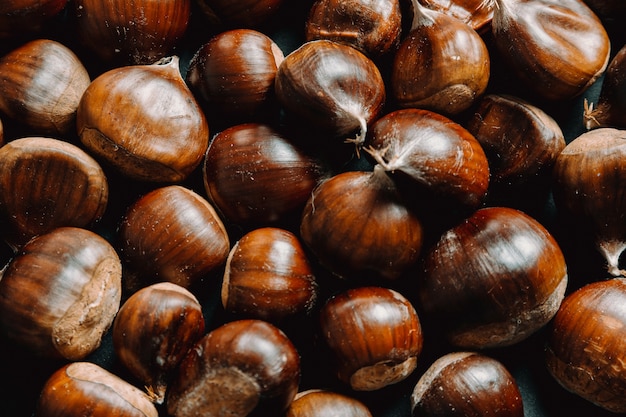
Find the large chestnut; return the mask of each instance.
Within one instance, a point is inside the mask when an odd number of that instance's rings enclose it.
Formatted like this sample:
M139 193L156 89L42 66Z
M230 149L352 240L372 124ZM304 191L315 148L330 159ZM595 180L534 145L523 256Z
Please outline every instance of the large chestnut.
M358 400L349 396L340 393L322 389L310 389L297 394L286 413L286 417L326 417L335 415L345 417L372 417L371 412L365 404Z
M91 81L87 70L74 52L63 44L49 39L36 39L20 46L0 58L0 111L9 118L21 123L35 134L65 135L75 130L75 116L80 99Z
M416 370L418 358L422 352L423 338L420 320L414 307L403 295L392 289L368 286L352 288L332 296L320 310L320 337L329 348L338 379L357 391L370 391L377 390L404 380Z
M564 296L568 280L567 267L563 253L554 237L541 223L521 211L506 207L488 207L479 209L459 224L442 233L438 241L424 254L422 273L417 285L418 298L425 317L439 324L445 337L455 346L472 349L479 349L509 346L525 339L548 323L558 309Z
M166 398L167 412L174 417L201 415L209 417L225 415L243 417L250 415L279 415L285 412L297 393L300 379L300 359L296 348L281 330L265 321L253 319L232 321L219 326L204 336L181 362L177 375L171 385Z
M121 262L114 248L102 237L88 230L74 227L61 227L32 239L9 262L0 281L0 325L7 339L25 348L37 356L73 360L80 360L96 350L100 345L104 334L110 327L119 308L121 299Z

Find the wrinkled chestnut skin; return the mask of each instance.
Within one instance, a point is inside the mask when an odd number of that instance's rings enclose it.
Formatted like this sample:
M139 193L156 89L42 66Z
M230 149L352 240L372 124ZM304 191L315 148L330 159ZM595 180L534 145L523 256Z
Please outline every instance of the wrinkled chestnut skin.
M315 305L318 293L318 285L311 265L297 236L288 230L274 227L263 227L248 232L236 242L229 254L222 283L221 296L223 306L228 311L253 318L276 322L299 313L309 313Z
M406 379L415 369L423 344L423 338L420 321L415 308L404 296L393 290L380 287L356 287L332 296L320 310L320 336L328 347L333 357L338 378L356 391L374 391Z
M24 244L34 236L50 232L56 227L69 226L90 228L102 218L108 204L109 184L102 167L88 154L76 145L56 139L44 137L28 137L13 140L0 148L0 212L4 224L3 237L16 248Z
M376 60L394 51L400 41L402 26L401 6L398 0L348 0L317 0L312 5L305 23L305 41L324 39L345 43L358 49L368 56Z
M36 33L42 30L48 22L61 13L68 3L68 0L12 0L10 1L3 1L0 5L0 39L8 39L26 34L31 34Z
M175 417L192 415L215 416L229 415L240 417L251 415L279 415L285 411L297 393L300 377L300 359L295 347L282 331L265 321L252 319L231 321L213 330L203 337L182 361L179 367L177 376L170 386L166 401L168 413Z
M74 415L84 417L158 417L158 412L148 396L137 388L119 377L96 364L89 362L73 362L62 367L52 374L46 382L38 400L35 417L64 417Z
M438 358L426 371L420 378L415 386L411 396L411 403L412 415L416 417L481 417L485 416L504 417L524 417L524 410L520 390L514 378L505 366L497 360L479 353L469 352L452 352Z
M334 392L325 390L311 389L297 394L286 413L286 417L326 417L335 415L345 417L373 417L368 408L361 402L344 394Z
M211 204L196 192L179 185L171 185L157 188L138 198L128 209L123 218L118 231L120 255L134 275L138 285L160 281L169 281L188 289L200 282L225 263L230 249L230 242L227 230L219 216ZM129 285L130 290L135 285Z
M91 81L87 70L72 50L59 42L47 39L36 39L20 46L0 58L0 111L9 118L21 123L35 134L66 135L75 130L75 116L80 99Z
M626 413L626 313L624 307L626 300L626 283L621 277L590 283L578 289L566 297L549 328L546 355L547 368L557 382L569 391L602 408L615 413Z
M480 34L484 36L491 28L491 21L493 17L493 11L496 3L492 1L476 0L419 0L420 3L432 9L445 13L462 21L470 26Z
M168 383L179 363L191 348L204 334L205 324L201 305L193 294L181 286L168 282L163 282L144 287L131 295L122 305L113 323L112 333L114 352L122 364L143 384L155 403L162 403Z
M423 257L423 269L418 285L418 296L425 316L437 322L446 338L455 346L472 349L478 349L509 346L524 339L544 326L555 314L564 296L568 279L564 256L556 240L538 221L518 210L506 207L486 207L476 211L462 222L442 234L438 240Z

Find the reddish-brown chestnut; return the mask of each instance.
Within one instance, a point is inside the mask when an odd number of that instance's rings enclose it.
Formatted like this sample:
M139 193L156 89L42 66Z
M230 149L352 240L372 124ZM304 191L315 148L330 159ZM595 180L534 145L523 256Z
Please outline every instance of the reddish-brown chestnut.
M420 321L413 305L402 295L395 290L379 287L356 287L332 296L320 310L320 335L333 356L338 379L347 384L354 390L365 391L373 391L406 379L416 368L418 358L422 351L423 337Z
M297 236L288 230L274 227L265 227L250 231L238 240L231 250L227 261L221 291L222 304L227 311L272 322L276 322L299 313L308 313L314 306L318 293L318 287L316 279L306 254Z
M423 272L418 285L418 294L425 316L441 325L444 334L452 344L469 349L477 349L507 346L521 341L544 326L554 316L564 296L568 280L567 267L563 254L556 240L541 223L521 211L506 207L486 207L476 211L459 224L444 232L423 258Z
M524 411L522 397L517 382L505 366L499 361L483 354L472 352L452 352L439 357L426 371L420 378L415 386L411 396L412 416L427 417L481 417L485 416L504 417L524 417Z
M113 348L117 357L133 376L143 383L153 402L159 404L163 403L168 383L179 363L188 352L204 334L205 324L201 305L193 294L181 286L167 282L150 285L135 292L124 302L116 316L112 328Z
M121 262L113 247L102 237L88 230L72 227L62 227L31 239L8 264L0 282L0 324L8 339L29 350L37 356L78 360L84 358L100 346L103 335L110 327L119 308L121 299Z
M227 230L214 208L207 200L192 190L179 185L170 185L157 188L138 198L127 210L119 228L119 245L121 258L129 267L129 273L138 281L134 284L129 285L130 290L136 286L157 281L168 281L190 289L217 268L224 265L230 249L230 242Z
M279 415L285 412L297 393L300 377L300 359L296 348L281 330L267 322L253 319L232 321L222 325L206 334L180 363L177 376L171 385L166 398L167 411L171 416L180 417L192 415L245 417L253 413L261 415Z
M626 413L626 309L626 283L623 278L613 278L587 284L568 295L564 300L549 328L546 356L547 368L557 382L567 390L602 408L615 413Z
M372 417L371 412L365 404L358 400L341 393L320 389L312 389L304 391L298 393L287 411L286 417L326 417L331 416L354 417Z
M74 416L105 417L158 417L158 411L146 394L128 382L98 365L90 362L73 362L62 367L53 373L44 384L36 406L35 417L61 417Z

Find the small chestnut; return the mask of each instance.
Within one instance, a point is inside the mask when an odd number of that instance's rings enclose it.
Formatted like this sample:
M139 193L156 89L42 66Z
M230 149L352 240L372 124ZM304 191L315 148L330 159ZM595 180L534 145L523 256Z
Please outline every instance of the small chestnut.
M353 417L372 417L372 414L366 405L360 401L344 394L322 389L311 389L298 393L288 409L285 417L326 417L330 416Z

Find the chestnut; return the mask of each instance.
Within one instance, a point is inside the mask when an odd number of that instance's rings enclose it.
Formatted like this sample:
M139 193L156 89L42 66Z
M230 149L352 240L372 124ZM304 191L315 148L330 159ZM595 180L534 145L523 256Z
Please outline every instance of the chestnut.
M158 411L147 395L133 385L95 363L87 362L73 362L63 366L52 374L44 384L36 405L35 417L55 417L70 416L109 417L113 416L136 417L158 417Z
M0 214L4 223L3 237L16 249L35 236L49 232L58 227L69 226L88 228L93 227L103 216L108 205L109 193L109 184L103 169L98 162L78 146L62 140L46 137L25 137L12 140L0 148Z
M254 319L247 319L228 322L212 330L202 338L180 363L177 374L169 388L166 399L167 412L174 417L194 415L215 416L229 415L243 417L250 415L279 415L285 412L297 393L300 379L300 360L298 352L290 340L280 329L265 321Z
M320 308L320 336L328 348L333 358L338 379L358 391L373 391L400 382L413 373L417 366L417 361L422 351L423 339L421 324L415 309L408 299L398 292L388 288L368 286L352 288L334 295Z
M371 412L365 404L356 399L344 394L323 389L310 389L298 393L289 407L285 417L325 417L335 415L346 417L372 417Z
M289 316L294 316L299 313L308 314L316 303L318 292L318 286L312 267L298 237L288 230L275 227L263 227L248 232L235 243L228 256L221 288L221 300L225 309L233 313L274 322L278 322Z
M230 0L195 0L201 11L211 24L220 29L226 30L236 28L260 29L267 26L270 21L279 11L285 0L241 0L234 2Z
M493 11L495 7L495 2L491 1L477 0L452 0L419 0L419 2L429 8L445 13L462 21L467 24L482 35L486 35L491 29L491 23L493 16Z
M25 125L33 134L66 135L75 130L75 116L80 99L91 81L88 71L74 52L62 43L48 39L36 39L23 44L0 58L0 111L9 118Z
M110 327L119 308L121 299L121 262L115 250L104 238L88 230L74 227L61 227L31 239L8 263L0 281L0 325L7 339L25 348L36 356L74 360L83 359L99 347L103 337Z
M549 372L563 388L599 407L614 413L626 413L626 321L626 312L623 307L626 300L626 283L623 278L610 278L591 282L575 290L566 297L549 327L546 354L546 365Z
M480 353L460 351L448 353L438 358L425 372L418 381L413 390L410 401L413 416L428 417L442 416L451 417L480 417L484 416L507 417L524 417L524 411L521 393L516 381L509 371L500 361Z
M477 210L463 221L444 232L423 256L421 273L417 288L417 294L425 318L438 323L449 342L455 346L470 349L482 349L509 346L525 339L548 323L558 309L565 294L568 280L567 267L563 252L553 235L538 221L521 211L507 207L486 207Z
M9 39L24 35L34 35L43 30L49 22L61 13L67 6L69 0L16 0L12 1L3 1L0 5L0 39Z
M196 285L225 263L230 249L230 239L227 230L215 209L207 200L191 189L178 185L169 185L156 188L141 196L130 205L123 217L118 230L118 236L120 256L128 268L127 289L132 290L157 281L169 281L188 289L195 289Z
M153 402L159 404L163 403L168 383L179 363L189 350L204 335L205 325L201 304L193 294L179 285L168 282L151 284L135 292L123 303L114 320L112 330L113 348L116 356L124 366L136 378L143 383Z

